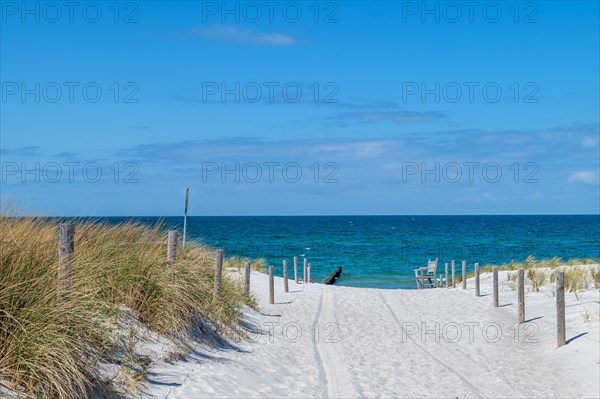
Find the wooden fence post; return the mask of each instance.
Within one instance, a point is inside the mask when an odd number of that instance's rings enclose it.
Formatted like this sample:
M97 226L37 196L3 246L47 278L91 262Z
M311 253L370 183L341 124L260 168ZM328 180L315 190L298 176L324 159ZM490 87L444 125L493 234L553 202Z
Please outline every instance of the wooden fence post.
M171 266L175 263L177 250L177 242L179 234L176 230L169 230L168 232L167 255L167 263L170 267Z
M223 256L223 249L218 249L216 255L215 265L214 288L213 301L217 301L220 297L221 284L222 278Z
M269 302L270 304L274 304L274 271L273 266L270 266L269 269Z
M57 291L59 301L66 301L70 299L71 295L74 270L74 249L75 225L71 223L60 223L59 228L59 261Z
M564 284L564 272L556 272L556 297L557 319L557 347L560 347L566 344L566 337L565 314Z
M307 283L311 284L311 263L308 263L307 270Z
M479 263L475 263L475 296L478 297L480 296L480 278Z
M294 276L295 282L297 285L299 280L298 275L298 257L296 256L295 255L293 259L294 267Z
M455 270L456 263L455 260L452 260L451 263L452 282L452 288L456 288Z
M467 287L467 272L466 261L463 260L462 263L462 289L466 289Z
M524 289L525 277L524 269L522 268L518 270L518 319L520 324L525 322L525 293Z
M250 277L251 273L250 262L245 262L244 269L244 290L246 295L249 295L250 291Z
M307 272L308 262L306 256L304 259L303 267L304 265L303 274L303 284L306 284L307 280Z
M284 292L289 292L288 277L288 265L287 260L283 260L283 269L284 287Z
M493 270L493 304L494 308L499 306L498 287L498 267L494 265Z
M449 272L449 266L447 262L445 264L445 282L446 288L449 288L449 278L448 280Z

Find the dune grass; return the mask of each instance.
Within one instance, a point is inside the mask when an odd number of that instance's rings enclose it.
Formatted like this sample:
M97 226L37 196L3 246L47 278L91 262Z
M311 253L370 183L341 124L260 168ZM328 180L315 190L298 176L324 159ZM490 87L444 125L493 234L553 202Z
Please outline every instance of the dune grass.
M539 288L546 282L547 273L537 269L544 268L550 269L549 280L551 284L555 284L555 276L556 270L565 272L565 289L579 297L580 293L587 288L588 278L588 274L590 276L595 288L600 288L600 266L590 267L588 265L600 264L600 258L574 258L564 261L558 257L538 260L534 256L530 255L523 262L513 261L506 264L495 265L491 264L487 264L480 268L480 273L485 273L492 272L493 267L497 267L501 271L515 271L522 268L526 270L528 279L534 292L539 292ZM516 290L517 273L509 273L507 278L512 291ZM472 278L475 274L473 270L467 272L467 278ZM457 279L458 283L462 281L462 276L458 275Z
M223 278L221 300L212 302L215 254L210 249L191 245L178 251L176 264L169 268L166 263L166 236L160 226L150 227L130 222L119 225L84 222L77 222L75 244L75 269L71 296L69 301L57 301L57 276L58 256L57 221L43 218L16 217L12 211L4 209L0 216L0 383L30 395L47 398L69 398L90 397L92 387L98 387L97 361L109 356L110 344L107 323L122 305L134 311L142 322L151 330L185 339L196 324L205 323L223 331L236 328L243 304L255 306L253 299L246 296L240 283L228 278Z
M529 280L531 284L532 288L534 292L539 292L539 288L542 286L545 281L546 277L546 273L542 270L537 270L533 268L527 270L527 277Z

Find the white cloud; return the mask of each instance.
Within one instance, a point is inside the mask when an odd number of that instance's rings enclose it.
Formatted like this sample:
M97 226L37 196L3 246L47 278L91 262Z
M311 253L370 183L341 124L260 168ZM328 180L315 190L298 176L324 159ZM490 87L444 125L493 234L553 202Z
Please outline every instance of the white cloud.
M569 176L568 181L570 183L579 183L595 185L599 184L599 175L597 171L591 171L580 171L574 172Z
M589 148L590 147L594 147L598 145L598 139L596 138L591 137L589 138L584 139L582 143L583 147Z
M206 38L222 42L233 43L246 43L262 45L287 46L296 44L296 40L291 36L279 33L263 33L231 26L220 25L204 29L196 29L191 32L194 34L198 34Z

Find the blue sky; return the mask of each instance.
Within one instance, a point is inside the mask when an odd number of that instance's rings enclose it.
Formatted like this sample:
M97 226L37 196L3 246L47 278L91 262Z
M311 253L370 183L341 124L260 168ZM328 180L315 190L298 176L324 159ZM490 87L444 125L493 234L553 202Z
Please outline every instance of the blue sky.
M185 186L191 189L190 215L416 214L600 213L600 91L599 2L480 2L471 10L461 2L228 2L118 2L80 2L73 10L58 2L1 2L0 98L1 197L33 212L52 215L180 215Z

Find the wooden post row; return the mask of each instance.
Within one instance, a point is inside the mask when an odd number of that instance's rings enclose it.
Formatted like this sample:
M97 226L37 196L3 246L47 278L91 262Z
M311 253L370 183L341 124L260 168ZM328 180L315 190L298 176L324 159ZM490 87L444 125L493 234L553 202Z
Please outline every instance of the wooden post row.
M219 249L216 254L215 265L214 287L213 300L216 301L220 298L221 283L222 279L223 255L223 250Z
M57 289L58 301L64 301L69 300L71 296L74 270L74 249L75 225L71 223L61 223L59 226L59 260Z

